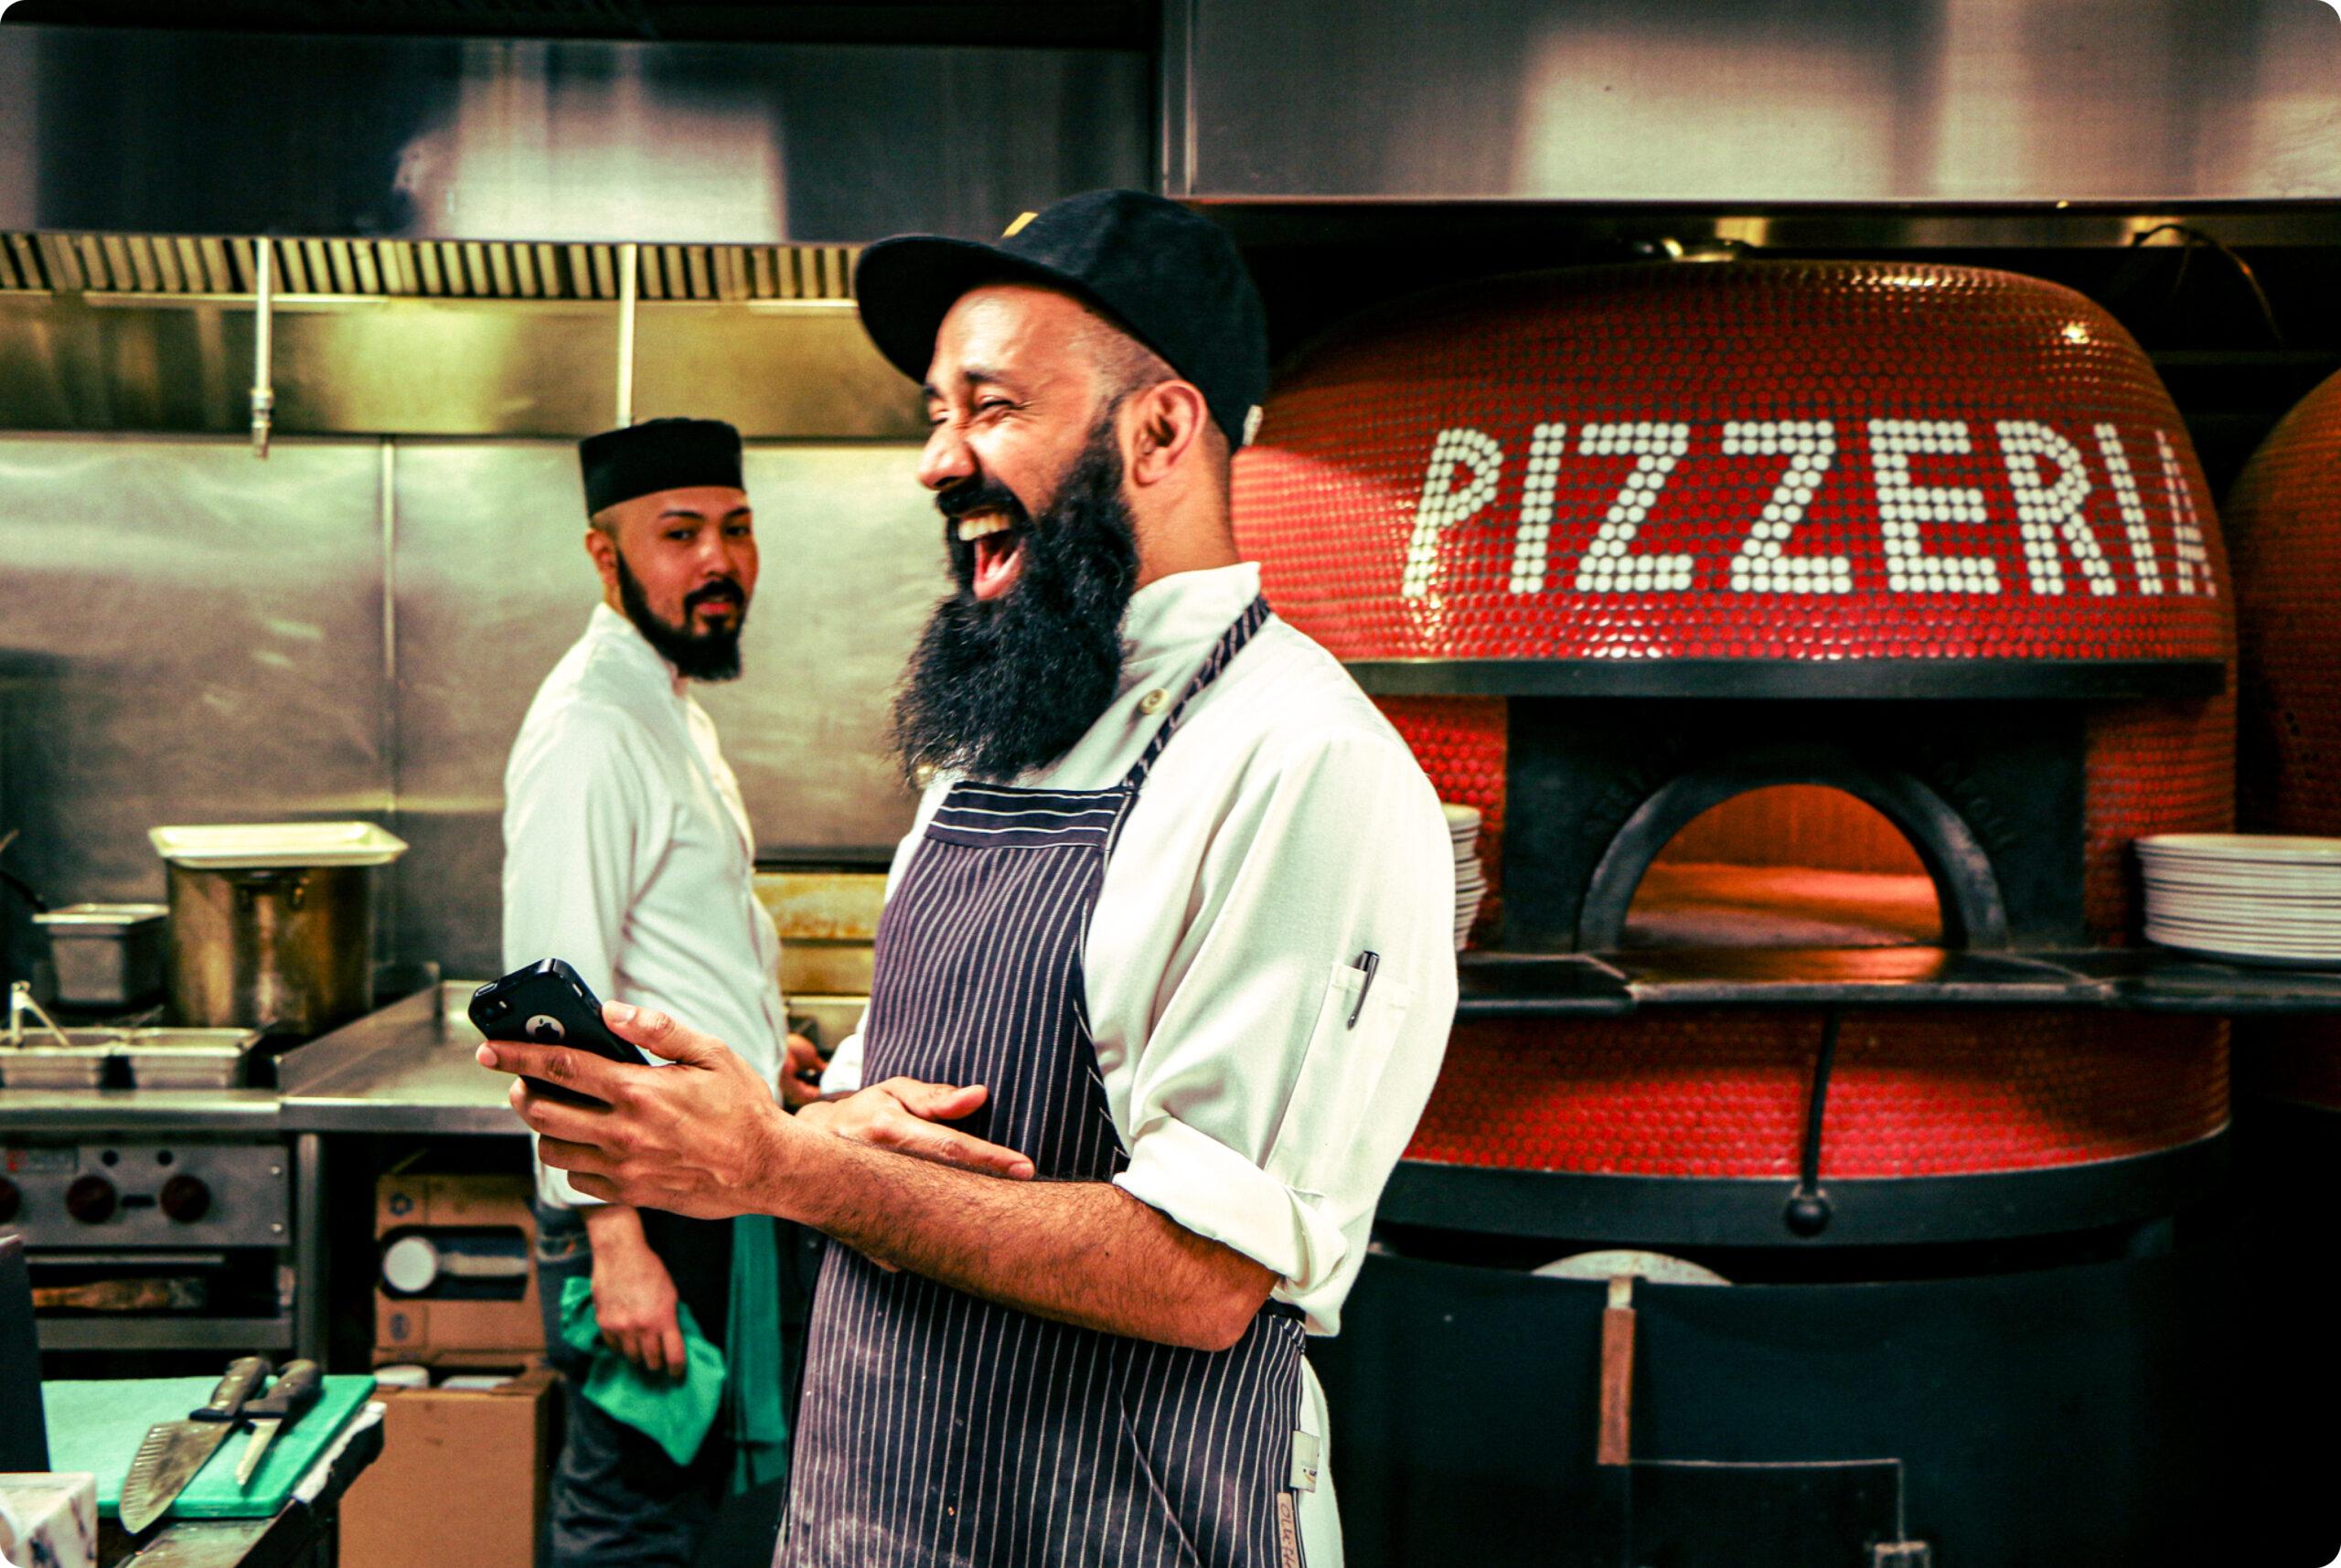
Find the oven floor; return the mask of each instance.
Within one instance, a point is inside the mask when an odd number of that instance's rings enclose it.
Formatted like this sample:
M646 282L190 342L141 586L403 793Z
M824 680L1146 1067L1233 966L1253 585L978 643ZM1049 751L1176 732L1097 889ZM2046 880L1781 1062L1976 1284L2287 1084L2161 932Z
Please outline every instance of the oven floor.
M1649 868L1637 890L1627 921L1624 945L1630 948L1873 946L1939 944L1942 938L1938 892L1928 876L1816 869L1808 868L1660 862Z

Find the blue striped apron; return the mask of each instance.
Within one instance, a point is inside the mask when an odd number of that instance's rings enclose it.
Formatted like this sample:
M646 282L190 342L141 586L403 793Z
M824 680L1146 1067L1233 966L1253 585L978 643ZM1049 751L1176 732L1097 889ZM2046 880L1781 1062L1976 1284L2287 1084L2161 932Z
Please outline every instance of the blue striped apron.
M790 1568L1089 1565L1273 1565L1294 1561L1288 1487L1304 1344L1299 1314L1271 1302L1231 1349L1207 1353L1059 1324L972 1296L913 1273L884 1273L848 1248L829 1246L815 1303L788 1514L776 1562ZM1136 797L1187 709L1268 617L1258 598L1225 634L1128 776L1112 790L1053 791L962 783L948 791L880 923L864 1083L899 1075L990 1089L965 1130L1030 1156L1039 1179L1108 1181L1128 1164L1109 1109L1086 1016L1082 955L1108 854Z

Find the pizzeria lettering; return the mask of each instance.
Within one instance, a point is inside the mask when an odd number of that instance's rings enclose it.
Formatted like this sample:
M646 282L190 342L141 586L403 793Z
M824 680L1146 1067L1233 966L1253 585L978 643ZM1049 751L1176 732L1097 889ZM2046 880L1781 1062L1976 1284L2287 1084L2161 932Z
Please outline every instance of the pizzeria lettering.
M1414 510L1400 595L1425 598L1439 574L1442 540L1469 524L1502 523L1504 501L1515 505L1509 592L1658 593L1723 588L1739 593L1851 593L1863 570L1893 593L2217 595L2198 513L2170 434L2099 422L2079 437L2036 420L1878 419L1539 423L1512 453L1484 430L1457 425L1438 432ZM1747 501L1719 549L1672 549L1641 537L1665 525L1664 499L1695 481L1702 463L1728 461L1740 476L1763 466L1762 484L1733 483ZM1823 528L1815 503L1833 485L1840 504ZM1994 532L2013 528L2021 554L1994 550ZM1859 561L1859 529L1873 535L1874 560Z

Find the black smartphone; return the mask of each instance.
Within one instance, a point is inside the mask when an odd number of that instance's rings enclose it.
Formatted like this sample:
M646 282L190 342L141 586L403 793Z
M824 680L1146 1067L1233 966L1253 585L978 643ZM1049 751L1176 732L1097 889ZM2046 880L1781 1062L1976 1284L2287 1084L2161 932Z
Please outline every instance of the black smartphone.
M467 1008L472 1022L488 1040L567 1045L590 1051L615 1061L640 1066L645 1059L637 1049L611 1031L602 1019L602 1003L572 967L560 958L546 958L476 989ZM534 1089L559 1097L586 1101L590 1097L534 1078L525 1079Z

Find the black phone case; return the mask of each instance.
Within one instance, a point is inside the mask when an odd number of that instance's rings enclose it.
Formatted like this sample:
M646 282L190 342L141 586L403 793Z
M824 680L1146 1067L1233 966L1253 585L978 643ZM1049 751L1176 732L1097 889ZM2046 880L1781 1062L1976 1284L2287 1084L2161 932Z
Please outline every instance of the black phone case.
M587 1050L615 1061L638 1066L645 1061L638 1050L611 1032L601 1018L601 1002L570 965L557 958L548 958L494 981L476 991L467 1008L472 1022L487 1039L538 1043L557 1043ZM576 1093L530 1078L532 1088L576 1099Z

